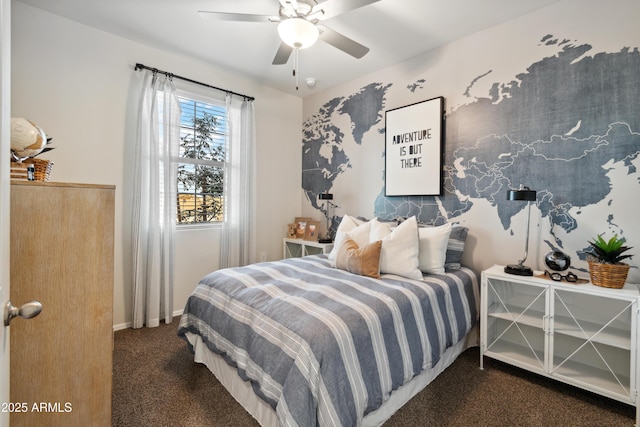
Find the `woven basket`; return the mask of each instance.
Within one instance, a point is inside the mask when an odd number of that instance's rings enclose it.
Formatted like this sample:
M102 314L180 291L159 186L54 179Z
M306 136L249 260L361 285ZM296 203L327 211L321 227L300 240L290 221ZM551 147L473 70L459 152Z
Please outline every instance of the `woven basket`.
M28 180L27 165L33 164L35 169L34 176L34 181L49 181L52 168L54 164L52 161L42 159L30 158L20 163L12 161L11 164L11 179L24 180Z
M626 264L605 264L589 261L589 270L591 283L598 286L609 288L621 289L625 284L630 266Z

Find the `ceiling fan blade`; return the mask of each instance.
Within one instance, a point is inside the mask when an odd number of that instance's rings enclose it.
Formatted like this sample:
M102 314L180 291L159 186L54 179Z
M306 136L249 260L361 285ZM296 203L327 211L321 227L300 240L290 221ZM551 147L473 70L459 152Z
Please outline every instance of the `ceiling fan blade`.
M322 20L329 19L350 11L378 2L379 0L328 0L314 6L308 15L308 19L312 20L315 19Z
M293 51L293 48L283 42L282 42L279 47L273 60L272 65L283 65L287 63L290 56Z
M244 14L238 13L230 13L207 11L198 11L198 14L202 17L206 19L217 21L247 22L263 22L267 23L272 22L278 22L281 20L279 16L265 15Z
M298 14L297 10L298 8L298 4L297 0L279 0L280 6L281 6L280 11L280 15L283 15L287 17L296 17Z
M290 5L294 10L298 8L298 4L297 0L279 0L280 5L283 7L287 7L287 5Z
M369 52L369 48L339 33L324 26L317 26L320 30L320 34L319 38L325 42L354 57L360 59Z

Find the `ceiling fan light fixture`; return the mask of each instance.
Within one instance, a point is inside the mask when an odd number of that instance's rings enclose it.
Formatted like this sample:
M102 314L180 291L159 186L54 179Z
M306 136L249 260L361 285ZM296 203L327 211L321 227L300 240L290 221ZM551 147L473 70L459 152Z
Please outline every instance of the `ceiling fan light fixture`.
M278 25L278 32L282 41L293 48L302 49L312 46L317 40L319 36L319 30L314 24L302 18L291 18L281 21Z

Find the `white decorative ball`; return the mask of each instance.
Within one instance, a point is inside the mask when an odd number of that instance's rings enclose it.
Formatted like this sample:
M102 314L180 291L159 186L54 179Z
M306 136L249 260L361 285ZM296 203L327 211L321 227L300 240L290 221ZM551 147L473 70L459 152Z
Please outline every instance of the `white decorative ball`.
M11 150L16 160L20 162L30 157L33 157L42 152L47 144L47 138L45 133L39 126L24 118L11 118Z

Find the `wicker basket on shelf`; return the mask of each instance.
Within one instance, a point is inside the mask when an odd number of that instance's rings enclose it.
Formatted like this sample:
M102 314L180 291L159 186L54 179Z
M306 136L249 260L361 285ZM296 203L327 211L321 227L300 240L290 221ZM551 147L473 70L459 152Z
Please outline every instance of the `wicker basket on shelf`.
M28 165L33 164L34 166L34 181L49 181L52 168L54 164L52 161L34 158L30 158L20 163L13 161L11 163L11 179L24 180L28 180L28 174L27 169Z
M624 287L630 266L627 264L607 264L589 261L589 271L591 283L598 286L610 288L620 289Z

